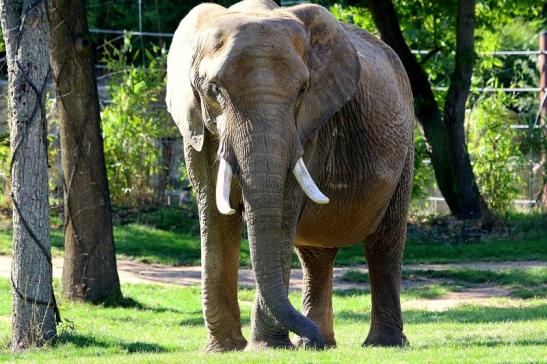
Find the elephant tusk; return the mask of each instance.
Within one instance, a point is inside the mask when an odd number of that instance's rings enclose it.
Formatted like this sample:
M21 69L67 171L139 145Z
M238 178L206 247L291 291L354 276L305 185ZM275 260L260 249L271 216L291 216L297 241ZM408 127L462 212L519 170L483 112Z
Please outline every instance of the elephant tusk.
M216 201L217 207L220 212L225 215L231 215L235 213L235 210L231 208L229 200L230 196L232 175L233 175L231 166L221 157L218 171L216 189Z
M311 200L319 204L329 204L329 198L324 195L319 189L313 180L308 171L306 167L302 158L300 158L297 162L293 170L293 174L304 192Z

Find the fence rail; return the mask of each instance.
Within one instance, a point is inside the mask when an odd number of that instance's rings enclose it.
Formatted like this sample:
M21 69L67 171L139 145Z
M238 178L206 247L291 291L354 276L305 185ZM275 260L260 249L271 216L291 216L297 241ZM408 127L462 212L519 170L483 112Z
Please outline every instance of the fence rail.
M136 36L151 37L172 38L175 33L153 32L126 30L103 29L95 28L91 28L88 30L92 33L103 34L122 35L127 34ZM547 54L547 51L537 49L539 50L498 50L490 52L478 52L479 55L490 56L531 56L538 55ZM414 54L425 55L430 53L430 50L410 50Z

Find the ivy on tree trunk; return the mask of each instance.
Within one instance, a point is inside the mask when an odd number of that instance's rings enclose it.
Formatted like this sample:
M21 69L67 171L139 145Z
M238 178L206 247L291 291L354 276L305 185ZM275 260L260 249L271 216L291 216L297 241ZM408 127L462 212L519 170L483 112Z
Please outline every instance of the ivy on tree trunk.
M10 143L12 158L10 166L13 209L13 255L11 275L13 297L12 306L12 330L11 347L13 351L46 344L56 337L56 324L59 318L52 285L51 246L49 236L50 228L48 202L48 173L46 133L47 127L44 105L45 99L45 89L49 76L49 31L45 3L41 1L24 1L0 0L1 23L6 50L9 83L8 92L8 118L10 126Z

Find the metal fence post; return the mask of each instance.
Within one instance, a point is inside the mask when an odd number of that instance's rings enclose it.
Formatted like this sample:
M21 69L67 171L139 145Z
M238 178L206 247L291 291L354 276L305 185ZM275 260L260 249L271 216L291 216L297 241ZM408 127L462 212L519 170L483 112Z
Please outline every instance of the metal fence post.
M543 30L539 35L539 49L540 53L539 58L540 86L541 90L540 95L540 124L542 127L542 132L544 139L547 138L547 104L546 100L547 92L547 30ZM541 154L541 160L543 181L542 194L542 206L543 210L547 210L547 151L544 144Z

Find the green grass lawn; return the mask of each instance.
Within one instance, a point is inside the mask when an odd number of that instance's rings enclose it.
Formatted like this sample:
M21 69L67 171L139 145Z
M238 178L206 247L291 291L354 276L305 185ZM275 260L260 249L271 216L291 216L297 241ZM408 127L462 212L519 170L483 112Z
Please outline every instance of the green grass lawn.
M442 312L432 312L422 309L411 308L404 310L405 332L411 343L409 347L393 349L360 347L368 330L370 310L370 294L361 292L346 292L334 296L335 326L338 348L320 352L310 351L287 351L245 352L222 354L205 354L201 352L206 340L206 331L203 324L198 288L182 288L158 285L124 285L123 290L126 297L123 307L108 307L61 301L60 306L64 322L60 325L58 343L42 350L34 350L14 355L6 349L10 330L10 301L8 280L0 280L0 361L88 363L121 362L142 363L183 362L308 363L326 362L330 363L361 362L379 363L394 362L492 363L507 362L541 362L545 359L547 340L547 301L539 299L516 300L507 298L490 299L488 306L462 306ZM240 303L245 336L249 337L249 320L254 290L240 290ZM402 295L403 304L421 295L411 291ZM300 296L291 293L291 300L298 308Z
M175 209L160 209L151 212L118 219L114 229L117 254L121 257L152 263L158 263L170 265L199 265L200 254L199 229L195 218ZM515 214L513 231L499 238L489 238L484 241L468 243L444 241L435 241L425 237L410 233L407 240L404 257L405 263L441 263L475 261L547 260L547 215L532 215L527 218ZM365 263L364 251L361 243L352 247L340 249L336 261L336 265L343 266L361 264ZM59 217L53 217L51 236L54 256L62 254L63 246L63 232ZM4 221L0 226L0 254L11 254L11 234L9 222ZM241 265L250 266L250 259L247 242L242 238L241 257Z

